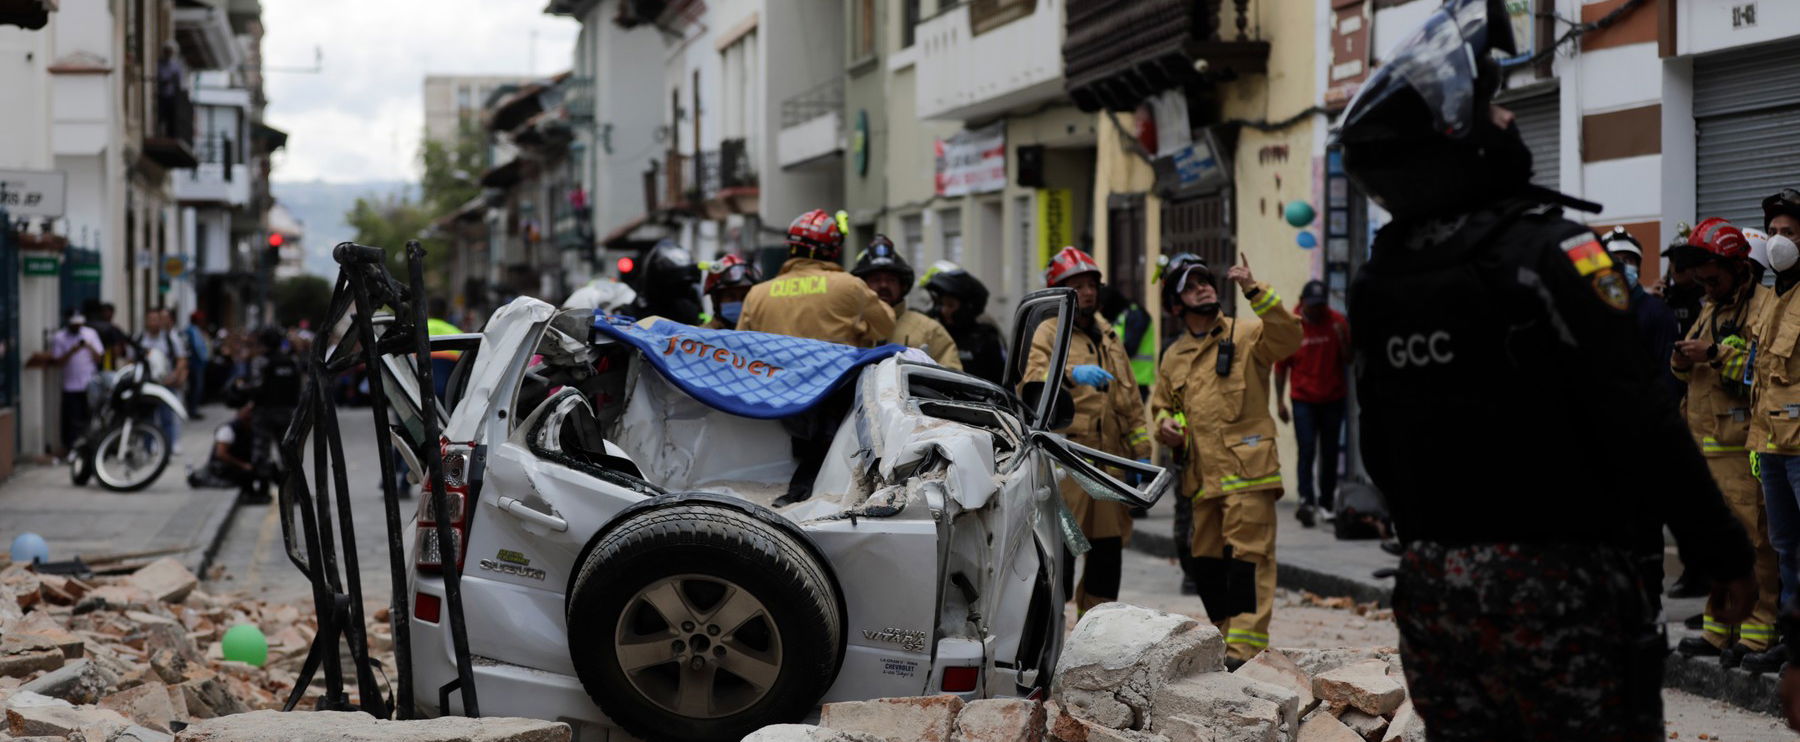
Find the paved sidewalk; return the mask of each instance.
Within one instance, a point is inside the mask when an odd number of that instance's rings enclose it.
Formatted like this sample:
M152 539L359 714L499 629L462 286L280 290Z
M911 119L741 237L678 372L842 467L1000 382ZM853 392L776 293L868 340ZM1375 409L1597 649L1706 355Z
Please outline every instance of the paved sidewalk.
M36 532L48 542L52 560L169 548L184 548L176 557L198 574L227 524L235 505L235 489L193 489L185 482L189 464L198 469L206 460L214 429L227 421L232 410L211 404L202 408L205 420L185 422L180 439L180 450L156 482L140 492L113 493L92 482L82 488L72 485L66 464L21 466L13 476L0 483L0 548L8 548L14 536L24 532Z
M1294 517L1298 499L1290 494L1277 501L1277 544L1278 584L1287 589L1308 591L1327 597L1349 596L1357 601L1390 605L1393 580L1374 577L1375 571L1397 566L1398 558L1381 550L1376 540L1338 541L1328 524L1321 522L1317 528L1304 528ZM1688 659L1671 652L1666 668L1665 686L1724 701L1758 712L1778 714L1775 675L1752 675L1739 669L1724 670L1713 657ZM1136 519L1130 548L1157 556L1174 557L1173 512L1180 498L1164 497L1146 518ZM1664 612L1671 647L1683 637L1698 635L1684 626L1681 621L1704 610L1704 599L1664 599ZM1683 572L1672 544L1665 551L1665 587Z

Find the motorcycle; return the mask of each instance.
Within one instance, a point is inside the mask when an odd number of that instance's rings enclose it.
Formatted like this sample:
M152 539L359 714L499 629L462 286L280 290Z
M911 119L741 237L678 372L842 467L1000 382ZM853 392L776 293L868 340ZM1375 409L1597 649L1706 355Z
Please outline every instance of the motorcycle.
M153 483L168 465L172 455L172 443L155 421L157 410L166 405L180 419L187 420L185 407L176 392L150 380L147 364L135 362L115 372L99 374L90 393L100 400L87 428L74 443L70 463L71 480L79 487L94 478L106 489L119 492L139 491Z

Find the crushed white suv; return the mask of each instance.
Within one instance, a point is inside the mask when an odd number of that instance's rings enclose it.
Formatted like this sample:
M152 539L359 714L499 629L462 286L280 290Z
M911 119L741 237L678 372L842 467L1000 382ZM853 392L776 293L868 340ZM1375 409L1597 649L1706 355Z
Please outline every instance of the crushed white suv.
M802 719L822 702L939 693L975 698L1029 695L1047 689L1064 633L1060 571L1070 569L1064 543L1085 547L1061 503L1059 477L1074 476L1095 496L1148 506L1170 487L1164 470L1087 449L1049 432L1070 407L1057 385L1040 385L1029 404L1008 389L888 350L864 351L813 341L627 320L522 298L498 310L451 376L442 446L455 544L442 548L428 497L422 497L411 569L414 700L424 712L460 712L440 559L461 563L464 620L482 714L568 720L585 740L624 732L648 740L736 739L766 724ZM1050 378L1061 378L1074 303L1072 291L1050 290L1028 296L1019 309L1011 379L1020 376L1038 323L1060 322ZM822 427L829 450L808 500L777 505L796 469L794 420L829 415L848 410Z

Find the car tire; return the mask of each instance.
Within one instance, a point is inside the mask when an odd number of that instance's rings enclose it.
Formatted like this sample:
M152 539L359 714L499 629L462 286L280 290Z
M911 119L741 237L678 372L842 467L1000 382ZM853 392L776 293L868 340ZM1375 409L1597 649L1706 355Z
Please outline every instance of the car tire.
M798 721L808 715L835 679L844 650L841 604L828 572L798 534L731 506L690 499L631 513L604 534L585 559L571 589L567 613L572 661L587 692L612 721L639 739L658 740L738 739L768 724Z

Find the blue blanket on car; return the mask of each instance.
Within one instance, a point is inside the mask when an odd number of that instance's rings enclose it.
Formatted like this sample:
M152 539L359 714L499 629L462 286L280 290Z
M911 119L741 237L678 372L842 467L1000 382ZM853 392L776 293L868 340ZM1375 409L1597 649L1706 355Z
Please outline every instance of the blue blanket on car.
M596 312L594 330L637 348L663 376L687 394L712 407L735 415L763 419L783 418L806 411L853 376L863 366L905 351L903 346L889 344L869 350L834 343L759 332L704 329L659 319L646 329L629 318Z

